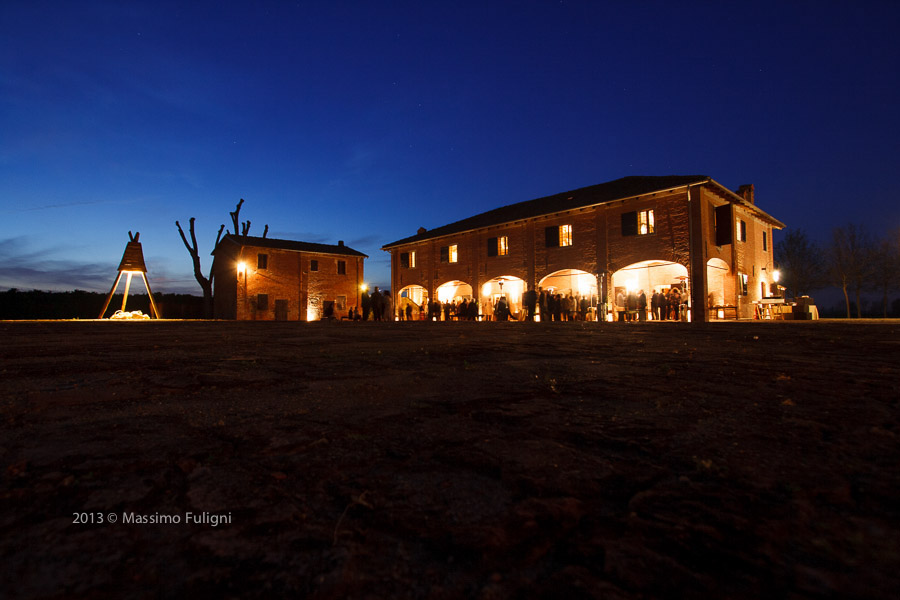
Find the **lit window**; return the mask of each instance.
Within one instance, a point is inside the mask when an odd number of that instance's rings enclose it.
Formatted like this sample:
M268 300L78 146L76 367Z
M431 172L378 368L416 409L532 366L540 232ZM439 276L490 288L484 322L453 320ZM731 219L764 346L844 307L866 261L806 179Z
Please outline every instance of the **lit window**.
M559 228L559 247L569 246L573 246L572 233L572 225L560 225Z
M458 245L450 245L448 253L448 263L456 263L458 260Z
M743 273L739 273L739 279L741 286L741 296L747 296L749 292L748 287L749 289L748 282L749 278L747 274Z
M497 238L498 245L497 247L498 255L502 256L506 256L509 252L508 241L508 236L501 236Z
M638 231L640 235L645 235L654 233L655 229L655 224L654 211L651 209L638 212Z
M416 253L415 251L411 251L410 253L409 251L409 268L415 268L416 266Z

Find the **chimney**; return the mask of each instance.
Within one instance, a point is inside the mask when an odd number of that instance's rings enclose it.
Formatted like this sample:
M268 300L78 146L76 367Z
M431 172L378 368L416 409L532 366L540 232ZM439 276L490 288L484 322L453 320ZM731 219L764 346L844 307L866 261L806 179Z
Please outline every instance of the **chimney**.
M746 184L739 187L736 193L740 196L751 205L755 204L754 191L754 184Z
M338 246L341 247L345 246L344 245L344 241L343 240L339 240L338 242Z
M419 227L417 233L419 235L421 235L427 232L427 229L423 227Z

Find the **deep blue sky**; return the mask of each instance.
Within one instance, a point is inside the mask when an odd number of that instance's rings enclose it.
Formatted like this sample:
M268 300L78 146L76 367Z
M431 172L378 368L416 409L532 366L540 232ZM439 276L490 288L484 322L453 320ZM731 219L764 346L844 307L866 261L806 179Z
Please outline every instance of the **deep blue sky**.
M867 224L877 235L900 225L898 170L900 166L900 3L892 2L347 2L131 2L3 0L0 13L0 288L109 290L130 231L140 231L154 291L200 293L174 223L196 217L205 272L217 229L241 197L256 236L269 224L269 237L347 244L368 254L367 281L385 287L389 281L386 243L499 206L631 175L707 174L730 188L755 183L758 205L784 222L824 240L833 226L850 221Z

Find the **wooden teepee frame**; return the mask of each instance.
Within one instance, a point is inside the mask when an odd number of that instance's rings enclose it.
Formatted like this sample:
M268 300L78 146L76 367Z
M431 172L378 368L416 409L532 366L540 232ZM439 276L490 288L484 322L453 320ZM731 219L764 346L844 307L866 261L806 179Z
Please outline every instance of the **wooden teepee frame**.
M127 276L121 311L125 311L128 296L133 275L139 273L143 281L149 297L152 317L160 318L150 287L148 279L146 275L147 271L143 256L142 247L139 241L139 232L133 235L129 230L130 241L127 245L118 269L118 275L112 287L98 318L103 319L123 274Z

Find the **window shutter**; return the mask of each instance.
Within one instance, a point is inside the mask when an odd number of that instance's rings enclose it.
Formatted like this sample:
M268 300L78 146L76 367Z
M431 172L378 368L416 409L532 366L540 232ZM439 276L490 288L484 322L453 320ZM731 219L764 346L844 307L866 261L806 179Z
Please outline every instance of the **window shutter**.
M733 221L731 204L727 204L715 208L715 223L716 227L715 244L719 246L727 245L732 243L732 225Z
M406 253L401 253L400 256L400 264L402 268L409 268L409 254L408 252Z
M554 226L550 227L545 227L545 235L546 247L559 247L559 226Z
M498 255L498 237L492 237L487 239L487 257L493 257Z
M621 232L623 236L633 236L638 234L638 218L637 211L632 211L627 213L623 213L621 216Z
M449 246L445 246L440 248L440 263L449 263Z

